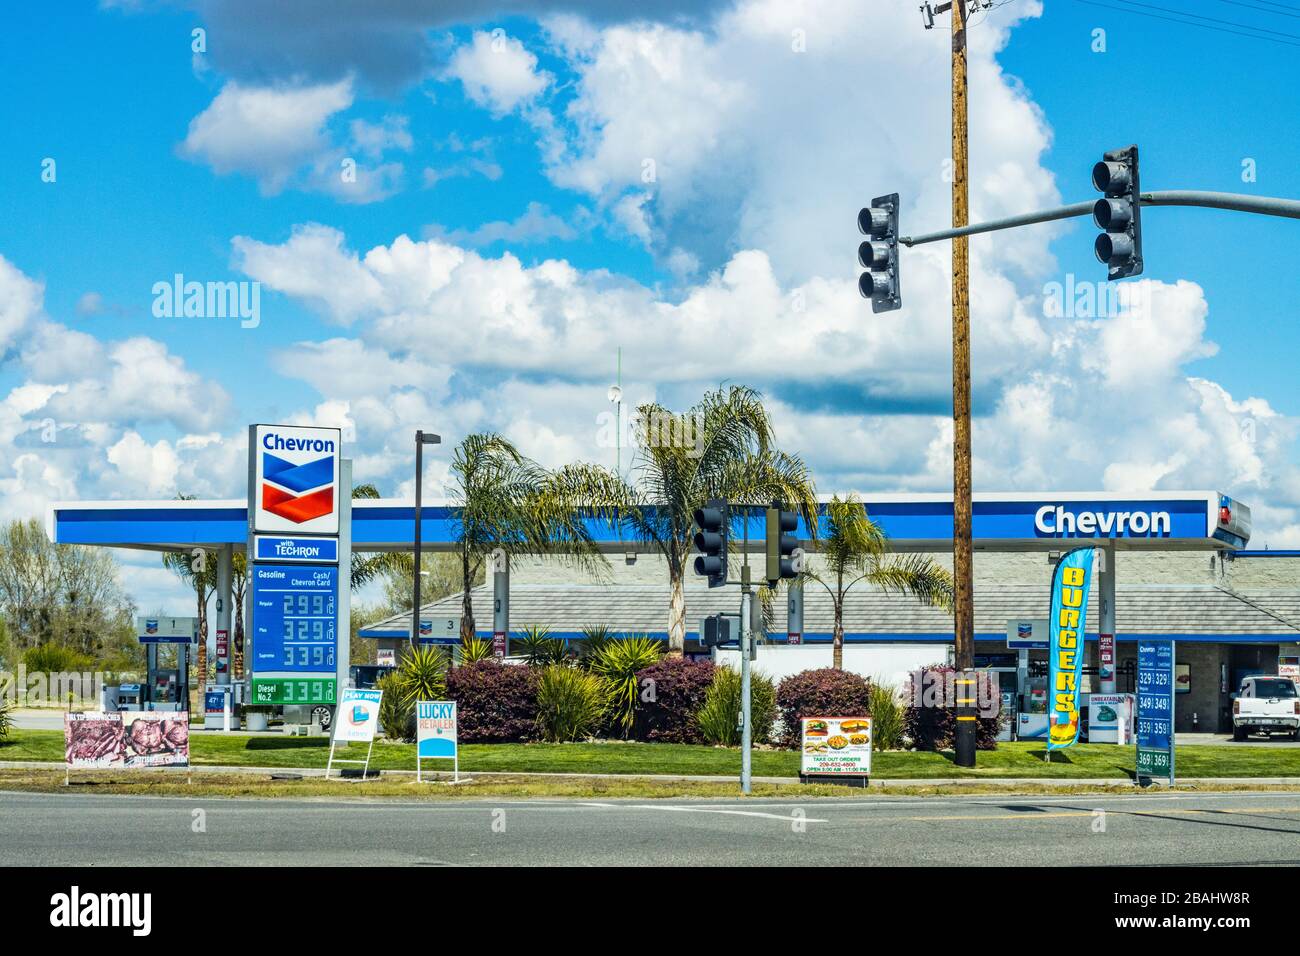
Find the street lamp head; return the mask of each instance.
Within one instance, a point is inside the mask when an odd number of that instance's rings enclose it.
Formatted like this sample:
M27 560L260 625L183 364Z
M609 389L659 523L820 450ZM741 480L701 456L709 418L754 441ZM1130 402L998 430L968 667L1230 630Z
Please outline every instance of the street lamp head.
M441 444L441 439L440 435L429 432L417 431L417 441L423 444Z
M618 385L611 385L608 390L607 393L608 400L612 403L620 403L622 396L622 388Z

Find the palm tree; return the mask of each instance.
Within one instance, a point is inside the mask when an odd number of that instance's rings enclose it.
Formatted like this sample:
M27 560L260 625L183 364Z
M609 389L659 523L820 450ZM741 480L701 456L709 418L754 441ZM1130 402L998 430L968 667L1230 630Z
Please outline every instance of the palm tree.
M899 556L889 553L888 539L882 529L870 519L858 496L850 494L847 498L834 497L826 509L827 531L820 549L825 571L806 570L800 579L821 584L831 596L834 613L833 649L833 668L842 670L844 629L843 622L844 602L850 589L859 582L865 581L885 590L911 594L924 603L951 610L953 598L953 583L949 572L924 555Z
M249 563L246 551L235 551L232 555L232 576L231 583L234 638L233 647L232 672L234 679L239 680L244 677L245 661L244 653L245 645L245 636L243 610L249 582Z
M471 591L492 552L499 549L512 553L552 553L591 573L601 574L609 567L587 527L588 517L615 523L627 502L622 482L610 471L594 464L574 463L551 472L521 454L510 441L494 433L470 434L455 447L449 474L456 552L460 560L462 584L462 644L474 639L476 633Z
M414 565L413 554L402 552L382 552L364 556L353 550L351 557L350 576L350 586L354 590L362 587L378 577L390 574L399 574L412 575ZM377 487L369 482L353 486L352 500L365 499L377 499L381 497Z
M761 507L777 501L800 512L815 535L817 502L812 480L803 460L775 449L773 427L758 392L748 387L735 386L706 393L698 404L679 415L654 402L642 405L637 412L642 434L634 464L635 484L628 494L639 506L624 513L624 522L638 539L657 548L668 566L670 592L668 621L669 655L680 656L684 650L685 628L684 581L687 561L693 549L693 511L712 497L725 498L734 506Z
M199 628L196 667L196 685L201 695L207 678L207 653L208 607L209 600L216 590L217 561L199 548L192 551L177 551L163 553L162 564L174 573L195 592Z

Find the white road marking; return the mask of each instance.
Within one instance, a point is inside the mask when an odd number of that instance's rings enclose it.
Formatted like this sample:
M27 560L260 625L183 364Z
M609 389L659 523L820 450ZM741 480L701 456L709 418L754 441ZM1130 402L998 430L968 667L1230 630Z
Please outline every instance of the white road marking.
M709 813L773 819L789 823L794 821L812 823L830 822L826 819L806 817L797 817L791 814L768 813L759 811L731 809L712 807L695 807L675 805L648 804L583 803L579 806L607 809L647 809L693 813Z

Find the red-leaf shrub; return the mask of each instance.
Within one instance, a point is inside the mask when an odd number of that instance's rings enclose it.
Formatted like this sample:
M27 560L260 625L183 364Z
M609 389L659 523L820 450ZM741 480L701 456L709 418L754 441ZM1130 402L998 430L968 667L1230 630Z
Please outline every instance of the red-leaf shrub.
M832 668L805 670L784 678L777 688L776 700L782 726L781 744L790 748L799 746L801 730L800 718L807 716L870 716L870 698L868 681L856 673Z
M536 686L537 674L534 668L485 660L451 669L446 678L448 696L457 703L458 737L461 743L489 743L525 741L535 736L538 710Z
M950 749L955 745L956 724L956 669L948 666L932 666L913 673L910 680L903 688L902 695L905 708L904 733L918 750L931 751ZM986 671L974 671L977 707L980 715L977 721L976 747L980 750L996 750L996 738L1004 718L1000 713L1001 697L994 673Z
M684 658L666 658L637 672L638 698L633 734L637 740L676 743L703 743L693 718L703 704L715 672L715 665L710 660L692 660Z

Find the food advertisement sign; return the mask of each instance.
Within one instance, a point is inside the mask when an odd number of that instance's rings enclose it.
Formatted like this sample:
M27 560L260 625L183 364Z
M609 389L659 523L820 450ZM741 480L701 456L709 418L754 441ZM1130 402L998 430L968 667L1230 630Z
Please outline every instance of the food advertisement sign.
M867 717L811 717L801 719L801 775L870 775L872 740L871 718Z
M121 713L89 712L76 714L65 714L65 762L71 767L127 768L173 766L186 766L189 762L189 722L187 712L125 712Z

